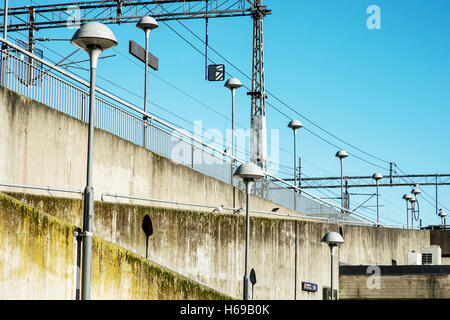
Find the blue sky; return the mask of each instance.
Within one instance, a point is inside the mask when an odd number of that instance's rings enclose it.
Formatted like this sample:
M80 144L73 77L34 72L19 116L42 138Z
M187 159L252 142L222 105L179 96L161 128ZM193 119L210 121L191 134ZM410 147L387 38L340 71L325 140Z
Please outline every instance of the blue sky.
M267 129L280 129L280 163L284 166L277 176L286 177L292 170L292 132L286 128L290 118L300 120L306 128L352 155L344 161L344 175L371 175L377 171L387 176L388 162L394 162L407 174L450 173L449 162L450 155L448 122L450 118L450 25L448 21L450 2L444 0L348 1L318 0L282 1L264 0L273 13L264 22L266 88L298 113L292 111L271 96L268 100L267 113ZM150 103L150 111L161 117L193 132L193 121L202 120L204 129L217 128L223 132L231 127L230 95L221 82L208 82L204 80L204 57L166 26L169 25L199 49L204 52L204 44L176 22L160 23L150 37L150 51L160 58L160 71L150 73L149 84L150 101L169 109L170 113ZM99 75L140 96L143 91L143 65L128 54L128 41L133 40L144 46L144 34L132 24L110 25L119 42L118 47L103 54L117 54L99 63ZM252 20L248 17L209 20L209 44L246 74L250 76L251 68ZM333 156L338 149L305 130L300 130L298 148L303 160L304 177L336 176L340 174L339 161ZM381 188L381 214L385 222L403 223L405 219L405 207L402 195L410 191L410 187ZM248 129L250 119L250 98L241 89L236 95L236 124ZM39 45L44 51L45 57L56 62L73 51L73 46L66 42L44 42ZM424 224L437 224L441 221L435 214L434 202L435 188L423 186L429 196L421 202L421 216ZM142 99L99 78L98 85L139 106ZM381 29L368 30L366 23L369 16L365 10L371 5L378 5L381 11ZM66 28L58 30L44 30L36 32L36 37L70 38L75 31ZM250 81L210 50L208 55L215 63L225 63L227 71L249 86ZM205 20L181 21L203 40L205 33ZM439 205L450 209L450 186L439 187ZM354 195L351 200L352 209L368 197ZM322 131L307 120L308 119L349 144L344 143ZM373 218L375 209L371 206L361 213ZM32 1L10 1L10 6L22 6ZM85 59L87 54L80 52L70 58L74 60ZM351 192L374 193L371 189L351 189ZM10 33L11 37L24 40L24 34ZM87 73L76 69L69 70L87 78ZM57 1L39 0L32 4L53 3ZM174 86L191 95L195 100L177 90ZM376 205L374 198L367 204ZM336 196L326 191L328 197ZM326 196L318 192L313 192L319 196ZM351 146L367 152L362 153Z

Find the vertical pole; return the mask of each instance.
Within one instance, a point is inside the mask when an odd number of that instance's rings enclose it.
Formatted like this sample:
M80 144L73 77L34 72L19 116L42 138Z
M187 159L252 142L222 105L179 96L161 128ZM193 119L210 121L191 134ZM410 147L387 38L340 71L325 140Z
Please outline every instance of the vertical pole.
M330 244L331 258L331 300L334 300L335 296L334 298L334 250L335 246L334 244Z
M237 206L236 205L235 197L235 188L233 178L234 166L235 162L234 157L234 131L234 105L235 89L233 88L231 89L232 99L232 121L231 148L231 153L232 157L231 162L231 179L230 179L233 190L233 207Z
M392 187L393 179L393 164L394 163L390 162L390 187Z
M192 139L191 142L191 168L194 169L194 154L195 150L194 145L194 139Z
M245 259L245 264L244 285L244 292L243 300L249 300L248 281L248 269L249 244L250 222L250 217L249 213L250 207L249 203L250 201L250 191L253 181L245 179L246 189L246 226Z
M297 249L298 245L297 242L298 234L297 236L298 230L297 221L296 219L294 224L295 228L295 235L294 242L295 240L294 251L295 249L294 257L295 261L294 266L295 271L294 274L294 300L298 300L296 299L297 287Z
M90 79L90 94L89 117L88 142L87 163L87 182L84 194L84 205L83 228L83 250L82 273L82 300L90 300L91 296L91 283L92 251L93 222L94 206L94 193L92 185L92 170L93 166L92 159L94 128L95 95L95 80L98 56L101 52L101 48L96 47L88 49L91 62Z
M296 158L297 160L296 153L296 129L293 130L294 134L294 163L293 161L294 169L294 186L297 186L297 181L296 164ZM297 192L295 188L294 191L294 210L297 210L297 198L296 194Z
M408 204L408 200L406 200L406 216L407 223L406 225L408 230L409 228L409 224L408 211L409 209Z
M2 44L2 49L5 51L3 52L2 53L1 76L1 84L5 86L6 86L6 76L7 66L6 68L7 60L7 56L6 52L7 46L6 44ZM7 30L8 20L7 22L8 16L8 0L5 0L4 7L4 23L3 21L4 28L4 32L3 37L6 41L7 39Z
M436 200L435 204L436 210L436 214L438 214L438 178L436 173L435 178L435 192L436 198L435 196Z
M145 71L144 92L144 112L147 112L148 88L148 51L149 39L150 29L146 29L145 32ZM147 146L147 122L148 118L149 117L145 116L143 118L144 122L143 133L143 147L146 148Z
M298 181L299 181L298 184L299 188L301 188L301 182L302 178L301 180L302 170L302 161L301 157L298 158L299 162L299 166ZM301 192L301 190L299 190L299 195Z
M3 22L4 28L4 33L3 37L6 41L7 39L7 30L8 20L7 22L8 16L8 0L5 0L4 3L4 24Z
M341 208L344 208L343 199L344 201L343 194L343 158L340 158L341 170ZM341 209L341 213L343 214L343 209Z
M205 18L205 80L208 80L208 18ZM206 11L208 11L208 0L206 0Z
M380 181L376 180L376 184L377 200L377 227L379 227L379 182Z
M80 300L80 277L81 257L81 250L82 242L81 229L77 227L76 234L77 247L76 264L76 289L75 298L76 300Z

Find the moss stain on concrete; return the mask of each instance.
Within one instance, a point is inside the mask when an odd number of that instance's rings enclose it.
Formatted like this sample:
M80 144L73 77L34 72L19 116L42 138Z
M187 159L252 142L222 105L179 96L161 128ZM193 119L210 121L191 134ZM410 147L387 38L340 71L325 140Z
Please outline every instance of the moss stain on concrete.
M119 299L232 299L226 295L201 285L118 246L94 236L93 241L92 290L94 298ZM76 227L62 221L4 194L0 194L0 238L2 245L8 245L6 250L11 251L18 249L23 252L20 266L12 266L0 260L1 274L13 274L18 277L22 277L29 272L28 267L40 267L39 274L43 277L61 277L66 274L65 269L72 266L63 265L71 262L73 246L73 233ZM27 200L35 203L46 202L50 198L54 202L49 206L57 211L65 211L69 208L79 208L79 200L28 195ZM50 279L42 279L37 284L47 283L42 288L28 288L32 290L51 290ZM112 205L102 203L96 206L96 210L102 210L106 212L112 210ZM149 210L139 206L135 206L135 211L141 215ZM71 251L65 253L62 257L45 255L54 254L60 250ZM20 272L5 272L7 268L20 268ZM12 298L28 298L25 296L17 296ZM67 281L67 279L59 279L58 282ZM42 296L52 296L48 292ZM14 279L9 279L10 283L14 283ZM16 222L11 226L12 219ZM175 210L178 214L182 212Z

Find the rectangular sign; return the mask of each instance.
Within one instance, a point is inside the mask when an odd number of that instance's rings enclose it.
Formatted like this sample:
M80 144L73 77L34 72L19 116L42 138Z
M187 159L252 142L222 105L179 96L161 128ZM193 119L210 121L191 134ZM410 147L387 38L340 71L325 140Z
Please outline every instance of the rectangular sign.
M129 42L129 53L131 54L140 60L145 63L145 49L143 48L135 42L131 40ZM148 66L149 66L156 71L158 70L159 66L159 59L153 55L149 52L148 53Z
M223 81L224 79L225 71L225 67L222 63L221 65L208 65L208 80L211 81Z
M317 284L305 282L302 282L302 290L305 291L313 292L317 292L318 286Z

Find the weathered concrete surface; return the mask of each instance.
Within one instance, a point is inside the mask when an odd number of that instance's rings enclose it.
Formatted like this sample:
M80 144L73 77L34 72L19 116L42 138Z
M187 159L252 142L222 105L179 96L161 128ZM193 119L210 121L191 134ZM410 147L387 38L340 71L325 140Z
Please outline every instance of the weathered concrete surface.
M84 190L86 183L87 138L88 130L87 124L0 86L0 126L2 130L0 137L0 182L15 184L23 184ZM94 196L98 201L103 192L107 192L151 198L217 206L233 207L233 187L227 184L172 161L102 130L95 129L93 159L93 180ZM298 213L256 196L252 196L252 209L269 212L275 207L280 207L279 212L294 214ZM239 189L236 194L236 207L245 207L245 193ZM1 190L22 191L43 194L41 191L21 190L2 187Z
M372 227L343 226L305 221L253 217L251 221L250 250L250 268L256 269L257 283L254 289L255 299L294 299L295 291L297 299L322 299L322 287L330 285L330 252L328 247L319 241L327 231L339 231L340 226L346 242L337 250L336 257L335 274L338 274L337 260L347 264L360 265L388 265L393 258L400 264L407 264L407 252L430 246L430 231L377 228ZM149 258L178 272L200 281L233 297L240 298L242 294L242 282L244 262L245 222L244 215L223 214L189 211L115 203L95 202L94 233L99 237L117 244L140 255L145 256L145 236L141 226L144 217L147 213L151 218L154 232L149 241ZM82 200L49 197L23 194L10 194L34 207L50 212L59 218L81 226ZM301 281L319 284L319 290L315 293L301 291ZM295 271L297 271L297 282L295 282ZM297 250L297 264L295 259Z
M431 230L430 233L431 239L430 244L433 245L438 245L441 249L442 254L443 258L450 258L450 230Z
M76 227L37 210L3 194L0 195L0 299L75 299L76 243L73 233ZM227 296L201 285L138 256L109 242L94 237L93 242L92 299L230 299Z

